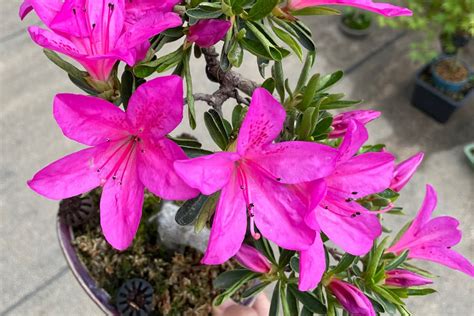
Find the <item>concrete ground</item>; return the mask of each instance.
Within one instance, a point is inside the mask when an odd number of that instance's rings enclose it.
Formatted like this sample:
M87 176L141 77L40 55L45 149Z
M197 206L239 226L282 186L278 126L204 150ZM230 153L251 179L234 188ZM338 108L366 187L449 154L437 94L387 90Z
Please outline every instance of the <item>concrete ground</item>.
M40 49L32 43L25 31L25 26L39 21L32 15L24 24L17 20L17 10L20 0L2 0L1 4L0 35L1 110L0 225L0 249L2 254L0 261L0 315L100 315L101 313L82 290L69 271L57 243L55 229L57 202L44 199L28 189L25 182L38 170L50 162L80 147L62 136L51 115L52 97L59 92L79 92L67 79L64 73L46 60ZM448 214L459 218L464 235L462 243L455 248L474 261L474 231L472 227L474 207L474 174L462 152L463 146L474 141L474 101L458 111L447 124L441 125L411 106L409 100L413 84L414 73L418 67L407 58L409 44L418 39L418 35L391 30L376 30L369 38L362 40L350 40L341 35L337 29L337 18L324 17L308 20L319 48L315 71L325 73L341 69L346 70L346 77L334 90L345 92L351 98L365 100L361 108L374 108L383 112L383 116L369 126L372 142L383 142L402 160L420 150L426 153L425 160L409 185L405 188L399 201L410 215L415 214L423 200L425 183L431 183L437 189L439 197L437 214ZM435 286L439 292L431 296L409 301L409 307L415 315L474 315L474 284L467 276L433 264L423 264L440 276ZM210 92L214 86L203 79L203 65L201 60L193 64L195 92ZM251 78L259 80L253 61L243 64L241 71ZM286 70L292 79L298 74L290 69L300 66L298 60L291 60ZM464 56L474 66L474 49L472 45ZM201 126L196 134L206 144L211 144ZM198 104L200 114L205 110L206 104ZM393 220L394 228L402 222ZM181 132L188 129L183 125Z

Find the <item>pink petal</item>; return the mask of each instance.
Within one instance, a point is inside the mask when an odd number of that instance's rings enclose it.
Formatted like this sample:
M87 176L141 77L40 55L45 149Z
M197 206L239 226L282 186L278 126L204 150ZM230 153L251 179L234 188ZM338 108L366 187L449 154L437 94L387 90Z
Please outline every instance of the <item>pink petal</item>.
M327 188L326 183L324 179L319 179L314 181L310 182L303 183L291 186L294 190L295 194L307 205L307 209L308 211L305 216L305 223L310 227L316 231L321 231L316 219L316 210L318 206L323 200L325 197L327 192Z
M80 63L84 67L91 77L99 81L107 81L109 78L113 68L115 64L119 59L119 57L114 56L110 54L107 55L83 56L74 57L74 59Z
M195 25L190 26L187 38L188 41L196 43L199 46L204 48L212 46L222 39L224 37L231 26L231 22L225 20L215 19L209 19L205 20L199 20Z
M234 257L241 265L252 271L259 273L268 273L271 269L271 265L268 261L266 257L261 254L258 250L252 247L242 243L242 246Z
M19 12L19 16L22 21L26 16L27 14L33 10L33 8L31 4L30 0L24 0L22 4L20 5Z
M144 196L144 187L138 178L135 160L128 167L121 181L111 179L107 181L103 189L100 204L100 221L104 236L110 245L119 250L124 250L130 245L135 235L139 225L141 216Z
M306 249L313 243L315 236L315 232L306 225L304 219L307 209L304 203L295 195L291 189L275 180L268 178L257 169L253 168L246 172L249 183L248 184L249 197L250 203L253 203L253 209L255 216L255 223L262 235L271 240L282 248L294 250L302 250Z
M326 178L328 187L338 196L343 199L357 199L370 194L381 192L389 187L392 178L394 165L394 156L389 153L368 152L354 157L344 163L338 164L333 174Z
M247 114L242 124L238 137L238 144L237 148L239 153L243 155L248 151L254 151L258 152L261 147L270 143L278 136L282 128L286 115L285 111L281 104L264 88L257 88L252 95L252 100Z
M368 134L367 130L363 124L355 120L349 120L346 133L344 138L342 142L339 147L340 156L339 157L339 162L344 162L348 160L354 156L358 151L362 145L366 142L368 138Z
M31 26L27 29L33 41L40 46L47 49L53 50L71 57L75 58L84 56L72 42L65 38L50 31L42 29L36 26Z
M309 142L292 141L267 145L264 149L262 153L256 155L254 159L259 165L277 178L283 183L293 184L310 181L327 176L333 172L338 152L332 147L320 144Z
M459 223L455 218L447 216L435 217L437 218L432 219L427 223L415 234L415 238L411 245L419 245L442 246L450 247L457 244L461 241L462 235L461 231L457 228Z
M383 15L387 17L406 16L412 16L412 11L406 8L395 6L391 4L387 3L376 3L370 0L291 0L289 6L293 10L297 10L312 6L333 5L339 5L356 7L361 9L371 11Z
M436 192L432 186L428 184L426 187L426 192L424 200L422 205L415 219L410 227L408 231L415 233L420 230L422 226L426 224L429 220L437 204L437 196Z
M424 155L422 152L417 154L402 162L395 167L393 178L390 187L393 191L399 192L409 181L414 174L418 167L420 165Z
M96 97L71 94L57 94L54 100L53 113L55 118L65 136L81 143L92 146L112 140L117 140L131 135L128 131L129 128L125 113L116 106L111 103Z
M350 315L365 316L375 316L376 314L374 309L369 299L358 288L353 285L334 278L329 285L329 288L336 297L346 311L348 311Z
M382 113L378 111L368 110L355 110L341 113L333 117L332 127L335 129L329 133L329 138L336 138L343 137L345 134L348 126L348 122L353 119L358 121L364 125L379 117Z
M170 140L164 138L159 141L150 141L143 138L143 144L142 151L138 152L138 172L140 180L151 192L164 199L171 200L184 200L192 198L198 195L198 190L192 188L187 185L176 172L172 165L176 160L183 159L187 159L186 155L180 147Z
M211 232L206 252L202 262L204 264L222 264L237 253L241 246L245 236L247 224L246 207L242 193L238 183L237 176L234 172L228 184L222 189L212 225Z
M408 257L414 259L418 259L430 261L435 262L448 267L452 269L460 271L474 278L474 268L472 264L464 257L460 254L453 250L446 247L426 246L428 247L418 247L409 250Z
M126 24L134 24L144 16L154 11L169 12L173 11L173 7L181 2L181 0L164 0L160 1L152 0L135 0L131 1L125 1L126 15Z
M126 113L131 124L137 133L144 137L151 137L158 140L173 130L182 121L184 103L183 102L183 83L181 77L174 75L155 78L138 87L130 99L128 108Z
M354 207L356 203L352 206L355 208L345 208L346 206L341 203L325 199L316 210L316 218L322 231L336 244L345 251L353 255L364 255L370 251L374 241L382 232L382 227L376 215L369 214L361 212L359 209ZM359 211L361 215L354 216Z
M298 287L300 291L309 291L315 288L320 282L326 268L325 255L324 246L319 233L317 233L315 239L314 243L306 250L300 251L299 279Z
M95 23L94 31L94 35L99 36L100 40L95 40L95 44L99 51L97 54L103 53L104 54L108 53L116 44L123 31L125 16L125 7L124 0L108 0L106 1L87 1L87 12L89 21L95 21L89 23Z
M41 170L28 182L28 186L36 192L48 198L57 200L71 197L88 191L100 185L100 180L95 171L97 162L104 153L108 147L106 146L98 146L100 147L88 148L82 150L64 157L52 163Z
M413 272L407 270L399 269L395 269L386 272L386 278L384 282L386 285L398 287L404 287L421 286L434 283L430 279L423 277Z
M174 165L175 169L180 177L190 186L200 190L204 195L209 195L219 190L226 185L235 169L234 165L235 161L239 159L238 155L234 153L224 152L220 152L214 154L188 160L175 161Z
M34 10L37 15L46 26L48 26L55 16L60 10L63 4L62 0L25 0L22 4L20 8L20 16L22 20L31 10Z

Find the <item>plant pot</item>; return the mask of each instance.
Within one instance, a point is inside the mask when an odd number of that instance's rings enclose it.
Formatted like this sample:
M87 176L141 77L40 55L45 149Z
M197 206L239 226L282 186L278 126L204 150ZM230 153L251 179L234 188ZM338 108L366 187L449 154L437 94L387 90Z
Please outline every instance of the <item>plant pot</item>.
M474 95L474 89L471 88L466 92L464 97L460 100L456 100L447 95L435 87L425 79L431 80L430 67L429 63L416 72L415 85L411 100L412 105L421 110L439 122L444 123L447 121L454 112L466 104Z
M472 168L473 167L474 169L474 143L473 143L466 145L464 148L464 152L470 162Z
M441 57L434 61L431 65L430 69L433 77L433 81L435 86L444 91L455 93L461 91L467 84L469 80L469 68L466 63L459 60L455 60L455 62L460 63L468 72L468 73L465 79L460 81L451 81L444 78L437 72L436 68L440 62L454 60L454 57Z
M371 24L366 28L362 29L358 29L352 28L346 25L343 21L344 17L340 17L342 18L339 21L339 28L343 34L351 38L357 39L361 39L367 37L372 32L373 28L373 23L369 23Z
M58 238L60 246L69 267L74 276L84 290L97 306L107 315L121 315L116 306L112 303L112 297L102 288L97 283L79 257L73 245L74 235L73 227L65 223L58 214L56 226ZM190 246L197 250L202 251L208 237L208 231L202 234L198 237L193 236L194 227L190 226L181 226L175 225L162 235L160 232L160 239L164 239L164 243L167 248L174 249L178 247ZM174 221L174 216L178 206L167 202L162 204L162 210L154 217L149 219L158 221L158 228L169 227L170 220ZM238 303L242 305L249 306L253 304L254 298L252 297ZM178 234L182 237L173 240Z

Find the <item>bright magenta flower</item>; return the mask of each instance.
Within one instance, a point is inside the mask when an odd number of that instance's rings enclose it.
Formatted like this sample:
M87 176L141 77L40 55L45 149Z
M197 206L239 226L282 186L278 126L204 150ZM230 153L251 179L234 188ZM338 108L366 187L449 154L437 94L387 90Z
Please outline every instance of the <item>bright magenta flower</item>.
M393 191L399 192L409 181L416 171L418 167L421 163L424 156L424 152L420 152L395 166L393 178L390 187Z
M368 110L353 110L355 111L350 111L338 114L334 118L332 124L333 130L329 133L329 138L337 138L342 137L345 135L349 121L356 120L365 125L373 120L377 119L382 113L378 111Z
M335 5L350 6L365 10L371 11L388 17L403 16L411 16L412 14L411 10L393 5L388 3L377 3L370 0L289 0L287 7L290 10L299 10L307 7L329 5Z
M336 298L340 303L345 310L351 315L358 316L376 316L376 313L369 299L365 296L363 292L353 285L342 281L338 279L333 278L328 286L331 292Z
M107 80L115 63L121 60L132 66L138 61L144 58L149 45L148 39L153 36L167 29L181 25L181 19L177 14L155 10L149 10L138 19L136 15L142 6L143 0L136 3L127 1L127 7L124 0L67 0L63 3L59 0L28 0L20 7L20 16L24 17L32 8L51 31L34 26L30 26L28 30L34 42L43 47L66 55L81 63L94 79L103 81Z
M230 21L218 19L207 19L205 20L200 20L195 24L189 27L189 32L187 36L187 41L196 43L199 46L204 48L209 47L215 44L224 37L231 26L232 25Z
M421 286L434 283L430 279L423 277L413 272L407 270L399 269L395 269L386 272L385 285L397 287L404 287Z
M300 271L299 290L306 291L314 288L319 282L325 269L324 251L319 232L323 232L337 245L347 252L354 255L363 255L370 251L374 240L381 234L382 228L375 212L369 211L359 204L355 200L371 194L378 193L388 188L393 175L394 157L390 153L382 152L372 152L356 155L359 149L368 138L368 134L363 124L352 119L348 124L346 135L339 148L339 156L333 173L324 179L320 179L306 184L297 185L295 189L299 194L300 198L307 204L310 211L306 217L307 224L318 232L314 243L310 248L302 251L300 255Z
M99 186L103 187L100 208L101 225L106 239L115 248L122 250L129 246L139 225L142 209L144 188L165 199L184 200L196 196L198 191L189 187L178 177L172 166L174 160L187 158L181 148L165 137L182 121L183 103L182 78L176 76L167 76L152 80L140 86L131 97L127 111L124 112L111 103L94 97L70 94L60 94L55 97L54 106L54 116L64 135L71 139L92 147L71 154L49 165L37 173L28 183L33 190L47 198L60 199L71 197L88 191Z
M430 218L437 204L437 196L433 187L427 184L426 191L426 196L417 216L411 225L398 242L386 251L398 254L408 249L408 258L425 260L435 262L465 273L474 277L474 269L472 264L462 255L451 249L451 247L461 242L462 234L458 227L459 223L455 218L447 216L442 216L431 219Z
M253 94L247 115L243 122L237 139L236 152L222 152L185 161L177 161L174 165L179 175L193 188L197 188L204 194L208 195L221 190L220 197L217 206L207 250L203 260L204 264L221 264L237 253L245 236L247 225L247 216L250 217L250 230L255 238L260 238L254 228L255 224L263 235L285 249L301 250L307 248L315 239L315 232L306 225L304 219L306 208L303 203L286 184L309 181L326 176L333 171L337 150L328 146L316 143L295 141L276 143L272 143L282 129L286 114L284 109L267 90L258 87Z
M266 257L261 254L258 250L243 243L240 249L234 257L241 265L255 272L262 273L268 273L271 269L271 265L268 261Z

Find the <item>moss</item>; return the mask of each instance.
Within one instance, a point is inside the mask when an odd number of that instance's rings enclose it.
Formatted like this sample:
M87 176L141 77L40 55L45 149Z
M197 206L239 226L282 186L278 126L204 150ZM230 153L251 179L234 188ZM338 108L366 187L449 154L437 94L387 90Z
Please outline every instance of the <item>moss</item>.
M159 200L150 194L146 194L143 215L137 234L131 247L125 251L119 252L113 249L105 240L100 229L98 212L84 225L74 228L75 237L73 243L79 257L99 286L109 293L114 304L117 291L123 283L132 278L141 278L148 281L154 288L153 308L155 315L210 315L212 299L221 292L212 287L212 280L222 272L236 267L236 263L230 262L220 266L206 266L200 264L202 254L191 248L186 248L181 251L170 251L159 244L156 225L150 219L159 211ZM98 192L92 192L93 198L98 199Z

